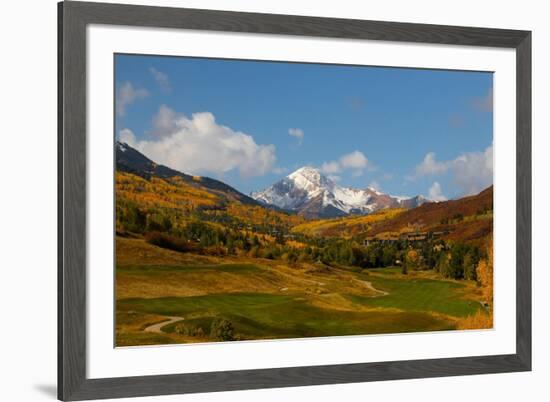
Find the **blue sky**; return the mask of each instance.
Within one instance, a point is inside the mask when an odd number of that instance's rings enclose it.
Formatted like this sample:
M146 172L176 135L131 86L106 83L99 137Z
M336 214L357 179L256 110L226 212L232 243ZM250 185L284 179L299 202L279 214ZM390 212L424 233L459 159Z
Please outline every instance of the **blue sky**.
M304 165L317 167L341 185L362 188L370 186L395 195L424 195L436 199L454 198L479 191L492 183L492 149L493 127L492 98L492 73L329 65L130 55L116 55L115 62L116 112L115 129L117 137L135 147L155 161L187 173L203 175L221 179L244 193L262 189Z

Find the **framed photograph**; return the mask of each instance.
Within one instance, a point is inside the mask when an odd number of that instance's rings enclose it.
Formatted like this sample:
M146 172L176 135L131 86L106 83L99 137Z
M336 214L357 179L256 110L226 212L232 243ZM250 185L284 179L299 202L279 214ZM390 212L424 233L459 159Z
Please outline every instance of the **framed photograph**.
M531 32L525 31L64 1L59 4L59 244L58 397L63 401L525 371L531 370Z

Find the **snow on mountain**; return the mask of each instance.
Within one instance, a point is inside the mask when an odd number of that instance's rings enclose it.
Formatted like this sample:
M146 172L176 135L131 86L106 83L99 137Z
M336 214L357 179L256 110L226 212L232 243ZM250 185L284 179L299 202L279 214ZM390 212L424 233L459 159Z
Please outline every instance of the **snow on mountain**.
M331 217L352 214L368 214L383 208L398 207L412 208L428 201L420 196L410 198L389 196L369 187L363 190L340 186L313 167L302 167L266 189L262 191L252 193L251 197L264 204L271 205L281 208L298 212L309 217Z

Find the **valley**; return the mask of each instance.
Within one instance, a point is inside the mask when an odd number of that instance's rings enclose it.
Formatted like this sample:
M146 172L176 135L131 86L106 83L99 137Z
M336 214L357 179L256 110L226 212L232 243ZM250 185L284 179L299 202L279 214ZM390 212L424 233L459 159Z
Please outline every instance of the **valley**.
M117 143L116 202L116 345L121 346L395 333L492 327L492 186L477 195L451 201L433 202L420 197L401 198L379 193L372 189L360 190L342 188L309 167L300 169L269 190L248 196L222 182L204 177L188 175L157 164L126 144Z
M123 263L117 264L117 346L222 341L227 340L269 339L447 330L456 328L459 320L482 309L477 301L479 290L475 284L442 279L423 270L405 276L396 268L386 268L368 272L347 267L329 267L321 264L299 263L289 266L284 263L265 259L204 257L158 249L142 240L117 238L117 253L124 254ZM231 333L224 338L213 337L212 325L217 318L230 324ZM139 257L145 253L155 261L145 261ZM156 325L157 331L145 330Z

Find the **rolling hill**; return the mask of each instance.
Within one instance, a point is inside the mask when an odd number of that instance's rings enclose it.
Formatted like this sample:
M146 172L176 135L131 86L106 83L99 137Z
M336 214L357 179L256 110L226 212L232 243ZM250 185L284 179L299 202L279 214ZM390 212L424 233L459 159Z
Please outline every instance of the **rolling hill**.
M470 225L474 219L467 217L480 217L479 221L484 221L483 227L492 228L493 192L492 186L475 195L466 197L460 199L434 203L426 203L417 208L409 209L389 220L384 221L372 227L368 234L375 235L384 232L399 232L412 226L424 231L429 228L436 230L443 230L452 226Z
M294 227L293 232L300 233L312 236L349 238L354 237L366 237L393 238L403 233L422 232L437 232L444 233L441 238L449 240L476 241L483 238L492 233L493 225L492 213L493 205L493 186L476 195L459 199L441 202L429 202L415 208L407 209L385 209L366 216L354 216L329 219L311 220Z
M205 177L187 175L162 165L158 165L136 150L126 144L116 142L116 173L115 178L117 214L117 232L122 233L133 232L142 233L156 229L161 231L169 227L180 230L190 222L202 222L214 227L230 227L235 230L256 230L265 234L274 231L279 233L289 231L291 227L303 222L304 218L295 214L266 207L228 185L219 181Z
M115 145L116 165L117 172L122 172L134 174L147 179L154 177L162 179L167 179L176 177L180 178L182 182L188 185L205 190L215 195L220 196L228 200L235 200L247 205L260 205L257 201L222 182L211 178L200 176L194 176L183 173L162 165L157 164L138 151L127 144L117 141Z

